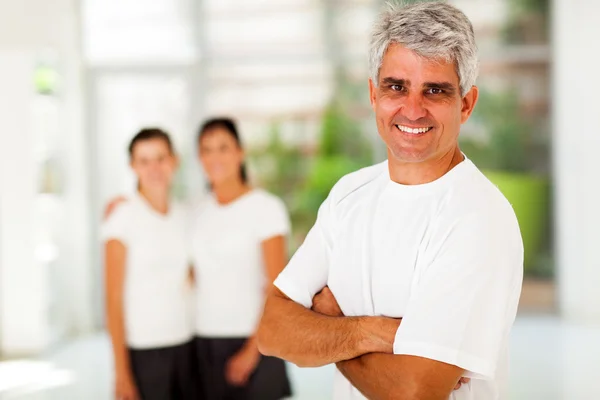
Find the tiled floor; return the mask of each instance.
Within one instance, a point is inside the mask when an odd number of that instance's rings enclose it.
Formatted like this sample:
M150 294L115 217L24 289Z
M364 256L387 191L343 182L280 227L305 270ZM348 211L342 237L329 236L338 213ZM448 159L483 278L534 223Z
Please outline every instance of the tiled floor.
M600 326L595 327L577 326L565 323L554 317L534 316L519 318L512 333L511 395L509 400L600 400ZM0 400L112 400L111 389L110 356L107 338L103 334L73 342L42 360L0 363ZM296 395L293 400L324 400L330 398L333 369L329 367L318 369L302 369L290 367Z

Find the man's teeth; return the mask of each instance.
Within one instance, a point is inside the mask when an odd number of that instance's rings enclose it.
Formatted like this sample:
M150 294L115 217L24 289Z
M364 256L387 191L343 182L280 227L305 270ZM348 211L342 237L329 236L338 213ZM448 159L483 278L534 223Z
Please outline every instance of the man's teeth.
M402 131L407 133L416 134L424 133L430 130L431 128L432 127L420 128L414 128L407 127L400 125L396 125L397 128Z

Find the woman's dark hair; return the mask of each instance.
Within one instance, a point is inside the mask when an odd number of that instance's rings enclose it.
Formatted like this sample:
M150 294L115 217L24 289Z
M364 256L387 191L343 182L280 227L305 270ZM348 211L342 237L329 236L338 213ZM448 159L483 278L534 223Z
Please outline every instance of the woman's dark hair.
M157 128L144 128L137 133L132 139L129 145L128 150L130 158L134 157L133 156L133 152L135 147L139 142L154 139L159 139L164 141L167 145L170 153L173 154L174 152L173 146L170 137L166 132L161 129Z
M240 149L244 149L243 148L240 137L234 121L229 118L213 118L205 121L202 125L199 130L198 137L198 143L200 143L201 139L208 133L217 129L222 129L229 133L234 139ZM240 176L243 183L248 183L248 178L246 166L243 161L240 167Z

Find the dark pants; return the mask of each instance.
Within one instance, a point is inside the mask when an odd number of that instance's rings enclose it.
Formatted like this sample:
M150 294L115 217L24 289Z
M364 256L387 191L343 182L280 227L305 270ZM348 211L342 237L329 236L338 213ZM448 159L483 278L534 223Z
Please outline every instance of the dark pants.
M291 396L291 389L284 361L276 358L262 356L257 367L246 386L242 387L233 386L228 383L225 376L225 370L228 360L242 348L247 338L196 338L196 348L198 360L198 367L205 400L278 400Z
M191 341L181 345L161 348L137 350L133 349L129 350L133 373L136 385L142 400L199 400L198 387L198 372L196 366L194 342Z

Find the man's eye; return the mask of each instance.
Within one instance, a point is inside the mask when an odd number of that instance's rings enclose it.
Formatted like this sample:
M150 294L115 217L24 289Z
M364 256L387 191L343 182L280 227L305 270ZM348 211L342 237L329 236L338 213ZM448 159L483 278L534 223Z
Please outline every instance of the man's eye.
M439 88L431 88L429 89L428 89L427 93L436 95L438 94L442 94L443 92L443 90Z
M399 85L391 85L390 88L394 91L401 91L403 90L403 86Z

